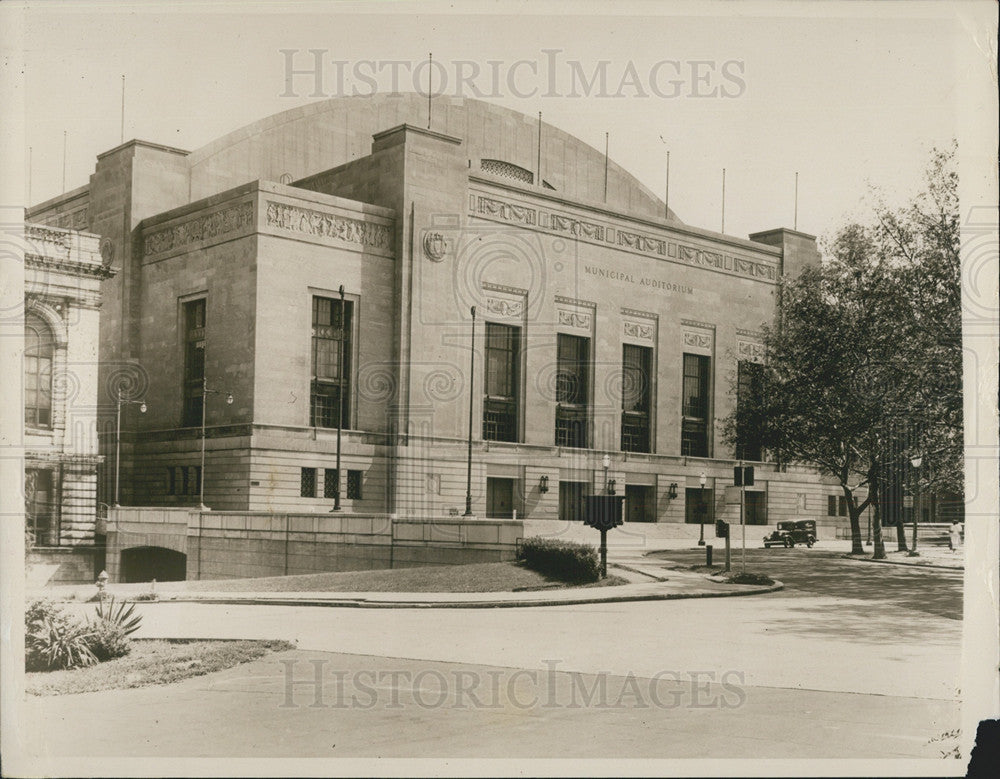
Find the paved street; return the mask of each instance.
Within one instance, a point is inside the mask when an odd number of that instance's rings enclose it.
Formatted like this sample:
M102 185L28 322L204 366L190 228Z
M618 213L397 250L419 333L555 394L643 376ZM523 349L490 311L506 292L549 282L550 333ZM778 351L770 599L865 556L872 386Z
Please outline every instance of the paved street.
M217 677L194 679L166 688L29 700L25 716L68 725L66 734L29 726L68 754L175 755L183 744L203 755L321 755L723 757L938 757L941 745L929 739L958 726L956 695L959 660L961 572L913 569L840 560L838 551L797 549L750 550L748 568L767 572L787 583L785 591L752 597L503 609L369 609L145 603L143 636L270 637L298 640L299 653L267 659ZM320 663L325 708L313 706L314 686L297 684L288 708L287 674L298 681L314 679L314 660ZM571 707L573 689L582 694L601 682L609 688L605 706L595 697ZM701 551L669 550L666 559L688 564L703 559ZM360 709L335 705L337 684L345 696L374 704ZM550 687L560 691L562 706L543 706ZM487 682L496 678L501 694L491 699ZM470 688L481 702L500 701L498 706L477 705L467 693ZM100 723L77 713L102 710ZM235 723L216 733L213 723Z

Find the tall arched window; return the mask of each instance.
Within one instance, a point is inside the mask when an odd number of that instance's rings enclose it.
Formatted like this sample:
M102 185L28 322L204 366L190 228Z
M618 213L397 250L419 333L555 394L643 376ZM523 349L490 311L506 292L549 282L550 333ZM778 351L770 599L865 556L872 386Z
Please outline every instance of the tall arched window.
M33 314L27 314L25 322L25 356L24 360L25 424L37 427L50 427L52 423L51 394L52 384L52 370L54 346L51 330L41 318Z

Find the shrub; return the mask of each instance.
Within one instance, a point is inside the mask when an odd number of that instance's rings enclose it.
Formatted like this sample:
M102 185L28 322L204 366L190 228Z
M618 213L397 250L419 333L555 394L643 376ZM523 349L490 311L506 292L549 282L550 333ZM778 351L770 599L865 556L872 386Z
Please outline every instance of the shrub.
M98 662L102 662L127 655L131 651L132 641L123 628L119 624L106 620L100 620L90 625L91 630L88 640L88 646Z
M731 576L725 580L729 583L738 584L761 585L770 585L774 584L774 580L766 575L747 572L741 572Z
M25 666L28 671L67 669L94 664L96 659L89 645L91 634L89 625L81 623L64 614L59 607L45 600L39 600L30 604L25 614Z
M573 583L584 583L598 581L600 568L596 549L590 545L580 543L535 537L524 539L520 547L519 556L526 566L542 574Z

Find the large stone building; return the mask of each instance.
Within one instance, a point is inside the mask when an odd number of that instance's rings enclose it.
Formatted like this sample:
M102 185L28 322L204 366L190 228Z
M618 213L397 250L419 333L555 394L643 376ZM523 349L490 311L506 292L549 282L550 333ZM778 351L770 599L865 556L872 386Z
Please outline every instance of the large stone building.
M25 225L25 346L24 350L25 496L26 531L32 551L29 559L44 581L94 579L96 562L98 445L97 431L99 314L102 281L113 274L99 256L99 236L71 230L29 224Z
M740 238L686 225L636 179L582 140L511 110L469 99L437 99L431 129L426 129L426 101L415 94L333 99L284 112L227 135L194 153L134 140L100 155L88 185L29 210L31 220L98 233L117 275L108 282L101 326L102 387L126 375L150 409L123 432L122 504L178 506L205 503L217 510L329 511L339 487L344 510L434 517L465 510L471 417L471 507L474 515L577 519L581 496L609 489L626 496L629 520L681 523L737 516L726 499L735 453L723 440L722 422L734 407L737 378L748 379L761 352L759 329L773 317L778 281L820 259L813 236L782 228ZM747 516L752 523L835 514L838 489L809 469L758 463L756 484L747 493ZM749 440L740 454L750 461L762 456ZM342 465L335 470L339 421Z

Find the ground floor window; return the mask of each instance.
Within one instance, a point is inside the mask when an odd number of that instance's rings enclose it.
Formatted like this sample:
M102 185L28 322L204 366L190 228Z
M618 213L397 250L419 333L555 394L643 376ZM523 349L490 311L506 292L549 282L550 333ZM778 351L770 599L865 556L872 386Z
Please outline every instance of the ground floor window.
M363 470L348 470L347 475L347 498L353 500L357 500L362 499Z
M55 546L59 544L59 517L55 475L51 469L26 468L25 473L25 501L26 527L34 546Z
M317 468L301 467L300 488L300 496L310 498L316 497L316 486Z

